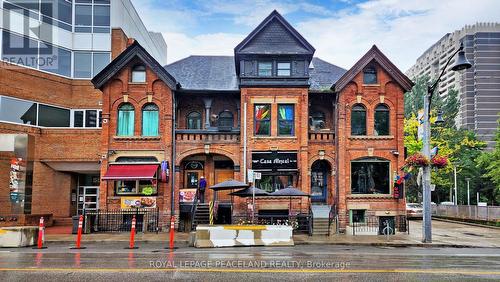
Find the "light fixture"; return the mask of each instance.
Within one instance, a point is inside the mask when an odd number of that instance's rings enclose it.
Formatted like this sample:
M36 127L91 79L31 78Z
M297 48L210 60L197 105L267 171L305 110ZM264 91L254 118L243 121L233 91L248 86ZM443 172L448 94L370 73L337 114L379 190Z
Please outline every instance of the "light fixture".
M454 71L458 71L470 68L472 67L472 65L467 59L465 55L465 52L463 47L463 43L462 43L459 49L458 55L454 65L453 65L451 69Z
M205 144L204 147L204 153L208 155L210 152L210 144Z
M437 114L437 117L435 122L433 123L437 125L442 124L444 123L443 114L443 113L440 109Z

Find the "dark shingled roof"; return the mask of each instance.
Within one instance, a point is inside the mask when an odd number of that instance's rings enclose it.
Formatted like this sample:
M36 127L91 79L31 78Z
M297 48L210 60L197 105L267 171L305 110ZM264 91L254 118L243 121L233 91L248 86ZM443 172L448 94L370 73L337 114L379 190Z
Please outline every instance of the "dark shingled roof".
M234 56L190 56L166 66L165 67L169 73L176 78L181 85L183 89L196 90L239 90L238 83L238 79L236 73L234 60Z
M314 57L310 66L309 70L310 78L309 77L310 89L312 91L331 91L332 85L336 83L340 77L345 74L347 70L337 66L329 63L316 57Z
M235 65L233 56L189 56L164 67L181 85L182 89L191 90L208 90L231 91L239 91L238 78L236 74ZM332 86L347 70L315 57L312 61L312 69L310 69L310 77L309 81L311 91L329 91Z

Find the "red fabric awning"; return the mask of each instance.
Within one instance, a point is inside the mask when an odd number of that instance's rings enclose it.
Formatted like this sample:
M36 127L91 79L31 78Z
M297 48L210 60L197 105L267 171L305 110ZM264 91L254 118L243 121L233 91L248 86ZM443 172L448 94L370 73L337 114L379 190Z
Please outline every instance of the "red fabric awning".
M137 165L129 164L123 165L110 165L105 176L101 179L106 180L132 180L151 179L155 179L155 175L159 166L160 165L154 164L143 164Z

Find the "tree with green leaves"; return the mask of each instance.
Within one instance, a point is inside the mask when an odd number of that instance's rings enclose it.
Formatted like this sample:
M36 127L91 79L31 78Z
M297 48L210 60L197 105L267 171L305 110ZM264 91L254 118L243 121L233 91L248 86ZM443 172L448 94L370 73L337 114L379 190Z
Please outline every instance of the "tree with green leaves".
M438 151L439 155L447 156L451 163L446 167L432 172L432 183L436 185L436 189L433 193L433 201L439 202L451 200L449 195L454 186L454 165L457 169L457 180L459 188L459 203L467 203L465 186L466 188L466 178L470 178L470 185L472 192L476 191L481 184L480 177L481 171L476 164L476 159L480 156L485 145L485 143L479 140L474 132L466 129L457 129L455 125L455 120L457 116L459 107L458 94L456 90L451 89L447 94L446 98L442 99L439 95L433 95L431 114L431 124L436 120L437 111L442 111L445 123L439 126L435 125L431 127L431 148L438 147ZM423 98L426 94L429 81L427 77L416 78L415 85L410 92L405 93L405 145L408 155L412 155L422 150L422 142L418 137L418 129L421 123L417 118L419 110L423 109ZM408 180L406 184L408 201L420 201L419 194L422 188L417 185L416 176Z
M477 158L477 166L484 171L483 178L484 182L490 185L492 189L488 189L489 187L482 188L480 192L484 192L482 196L490 196L491 204L500 204L500 119L499 121L499 125L497 129L495 140L496 142L494 149L490 152L485 152Z

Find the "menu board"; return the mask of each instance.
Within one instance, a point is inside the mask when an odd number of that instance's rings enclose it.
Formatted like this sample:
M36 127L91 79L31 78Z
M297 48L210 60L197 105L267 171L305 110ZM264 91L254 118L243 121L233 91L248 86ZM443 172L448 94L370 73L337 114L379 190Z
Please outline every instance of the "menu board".
M196 196L196 189L181 189L179 193L179 196L180 202L186 202L184 203L193 202Z
M121 197L121 207L122 209L133 208L156 208L156 197L152 197L132 196L128 196L126 197Z

